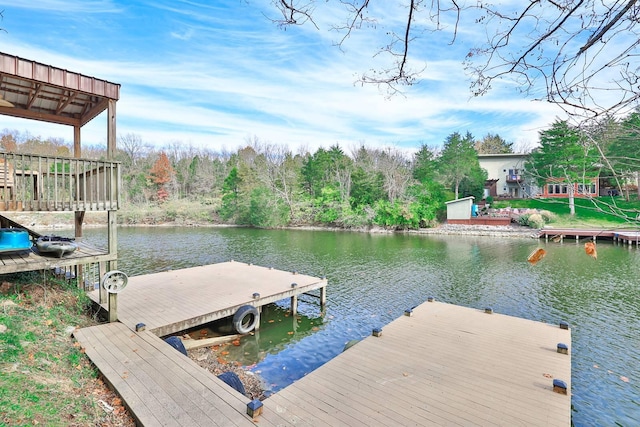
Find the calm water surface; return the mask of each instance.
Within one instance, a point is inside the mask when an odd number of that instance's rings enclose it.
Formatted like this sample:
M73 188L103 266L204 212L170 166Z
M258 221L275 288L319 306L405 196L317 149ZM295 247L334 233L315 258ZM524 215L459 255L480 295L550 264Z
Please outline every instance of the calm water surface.
M485 237L401 235L375 235L362 233L312 231L274 231L230 228L120 228L118 232L120 258L118 268L130 275L136 275L227 261L231 259L328 278L328 307L322 314L313 298L301 297L300 316L294 318L286 314L287 301L264 312L260 333L246 338L230 357L241 361L262 376L272 390L276 391L308 373L341 352L346 342L368 336L374 327L381 327L400 316L405 309L423 303L429 295L441 301L476 308L491 306L496 312L556 324L563 319L572 326L572 389L573 421L576 426L640 425L640 337L640 250L603 242L598 245L598 259L593 261L575 241L548 244L531 239L509 239ZM541 245L548 251L546 257L534 267L526 261L529 252ZM105 230L86 230L86 240L105 246Z

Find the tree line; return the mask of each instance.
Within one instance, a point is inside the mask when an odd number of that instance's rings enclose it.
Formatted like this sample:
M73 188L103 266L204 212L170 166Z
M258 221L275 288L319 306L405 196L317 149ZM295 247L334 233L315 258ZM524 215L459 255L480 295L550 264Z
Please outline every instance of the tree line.
M477 141L470 132L454 132L448 136L439 149L422 144L413 155L394 147L374 148L359 145L347 152L337 144L311 152L305 151L294 152L285 146L251 138L235 151L215 151L176 142L159 149L135 134L119 135L116 159L122 163L122 198L125 205L160 205L168 200L187 200L210 206L213 221L261 227L276 227L302 225L318 225L354 228L373 226L407 229L433 226L445 218L445 201L468 196L482 200L487 173L480 165L477 154L514 153L513 144L492 133ZM530 178L542 186L551 177L559 178L571 183L586 182L596 176L607 176L616 188L626 189L625 198L640 176L640 110L620 120L609 118L590 128L580 129L564 121L557 121L540 134L540 146L532 150L525 169ZM5 129L0 135L0 148L7 152L28 153L55 156L72 156L72 145L61 139L47 139ZM106 154L104 147L83 147L83 158L105 159Z

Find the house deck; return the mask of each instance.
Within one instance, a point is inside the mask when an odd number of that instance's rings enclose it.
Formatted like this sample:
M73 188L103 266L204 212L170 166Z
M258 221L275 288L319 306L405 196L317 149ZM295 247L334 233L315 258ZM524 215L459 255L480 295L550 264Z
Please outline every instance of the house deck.
M19 253L0 255L0 264L3 274L36 270L48 270L86 264L98 263L115 259L113 255L109 255L108 251L94 247L85 243L77 241L78 249L71 254L66 255L62 258L40 254L34 246L31 250L23 253Z

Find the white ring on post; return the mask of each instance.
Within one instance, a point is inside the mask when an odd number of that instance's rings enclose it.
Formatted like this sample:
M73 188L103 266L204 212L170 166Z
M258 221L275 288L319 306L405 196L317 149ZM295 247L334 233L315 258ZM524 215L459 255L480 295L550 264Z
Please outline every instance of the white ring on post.
M102 286L108 293L115 294L121 292L126 286L128 282L128 277L123 271L113 270L105 274L102 280Z

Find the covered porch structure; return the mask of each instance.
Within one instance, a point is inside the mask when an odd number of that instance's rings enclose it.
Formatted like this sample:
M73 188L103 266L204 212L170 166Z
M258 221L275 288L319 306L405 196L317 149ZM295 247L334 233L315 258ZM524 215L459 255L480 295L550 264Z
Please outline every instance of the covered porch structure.
M120 85L96 78L0 52L0 115L41 121L73 127L73 157L51 156L22 152L0 152L0 226L4 228L25 228L35 240L39 234L10 219L12 213L21 212L32 213L58 211L74 212L74 235L80 248L71 256L58 259L43 257L36 253L0 256L0 274L51 268L73 268L71 274L76 275L84 283L83 267L90 265L105 271L116 267L117 253L116 215L120 204L120 164L114 160L116 149L116 103L119 98ZM82 157L82 127L105 111L107 112L106 137L106 159L97 160ZM88 211L105 211L109 246L105 249L91 248L82 242L84 214Z

